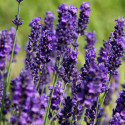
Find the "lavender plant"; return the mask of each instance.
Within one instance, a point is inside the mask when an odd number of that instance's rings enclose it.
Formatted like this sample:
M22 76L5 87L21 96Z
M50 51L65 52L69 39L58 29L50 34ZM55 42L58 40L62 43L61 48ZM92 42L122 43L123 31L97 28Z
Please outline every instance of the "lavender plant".
M124 87L121 91L120 95L116 102L116 107L111 95L118 95L119 79L119 74L118 69L122 64L122 60L125 50L125 39L124 28L125 22L123 17L116 19L116 23L115 30L111 34L108 40L103 42L103 46L100 49L98 58L96 55L96 51L95 44L97 40L95 31L91 32L86 30L89 24L89 20L91 8L89 2L83 2L80 7L79 17L78 14L78 9L73 5L61 4L58 8L58 20L56 26L54 22L55 18L53 12L47 11L43 23L41 17L34 17L29 24L31 30L27 44L25 47L26 52L26 56L24 60L24 66L19 76L11 80L11 66L13 62L16 62L14 57L18 52L20 48L17 43L17 32L19 27L23 22L19 16L20 9L20 5L23 0L17 0L18 6L18 13L12 22L16 25L16 31L13 27L8 30L4 30L0 31L0 102L1 109L0 114L0 124L23 125L76 125L80 124L93 125L102 125L106 124L113 125L125 125L125 92ZM84 37L87 43L84 48L85 52L85 62L82 67L78 68L79 63L78 58L80 42L79 41L79 37ZM110 117L106 113L105 108L112 105L112 116Z

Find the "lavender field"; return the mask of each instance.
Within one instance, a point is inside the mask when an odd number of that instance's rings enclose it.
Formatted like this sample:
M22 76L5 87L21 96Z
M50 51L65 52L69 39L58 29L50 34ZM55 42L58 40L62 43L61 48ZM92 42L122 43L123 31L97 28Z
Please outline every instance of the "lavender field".
M62 0L45 0L47 1L39 0L12 0L14 1L6 0L0 0L0 81L0 125L125 125L125 44L125 0L108 0L104 1L94 0L93 1L89 0L85 1L79 0L68 1Z

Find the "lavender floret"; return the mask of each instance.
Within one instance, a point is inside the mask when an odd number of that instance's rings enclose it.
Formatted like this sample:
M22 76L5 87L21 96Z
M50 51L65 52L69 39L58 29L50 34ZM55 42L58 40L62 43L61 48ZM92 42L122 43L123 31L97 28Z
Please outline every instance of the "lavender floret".
M17 14L15 17L15 18L16 19L11 21L17 26L21 26L23 23L23 22L20 17L19 18Z

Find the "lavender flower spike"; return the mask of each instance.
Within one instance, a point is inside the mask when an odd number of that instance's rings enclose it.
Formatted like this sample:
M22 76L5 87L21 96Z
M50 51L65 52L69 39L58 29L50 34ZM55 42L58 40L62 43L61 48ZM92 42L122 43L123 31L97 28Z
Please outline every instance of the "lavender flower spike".
M63 4L59 6L58 11L58 22L56 30L57 35L58 39L57 48L58 52L62 52L63 53L69 44L70 45L73 41L73 40L77 39L77 20L76 22L77 18L77 8L72 5L69 6L65 4Z
M26 47L26 51L27 51L26 55L25 64L25 68L30 71L31 71L31 73L35 84L40 79L38 73L39 75L40 67L40 59L38 49L39 42L41 38L40 35L41 37L41 29L43 25L42 24L41 18L40 17L36 17L32 19L32 20L29 24L29 25L31 28L31 32L29 36L29 40Z
M78 22L78 31L82 36L84 33L84 32L86 29L89 23L89 19L91 8L89 3L87 2L83 2L83 3L80 7L80 13L79 17L80 15Z
M104 41L104 47L100 49L100 54L99 52L100 57L98 57L98 62L100 63L104 63L105 65L108 69L109 73L113 75L113 74L117 74L117 70L121 64L121 60L120 60L123 56L125 46L125 42L124 35L125 37L124 30L125 22L124 18L119 18L115 21L117 22L115 27L115 31L111 33L111 36L110 36L108 41Z
M44 25L43 30L48 30L53 31L53 26L54 26L53 22L55 19L54 14L52 12L48 11L46 12L46 16L44 20L45 26Z

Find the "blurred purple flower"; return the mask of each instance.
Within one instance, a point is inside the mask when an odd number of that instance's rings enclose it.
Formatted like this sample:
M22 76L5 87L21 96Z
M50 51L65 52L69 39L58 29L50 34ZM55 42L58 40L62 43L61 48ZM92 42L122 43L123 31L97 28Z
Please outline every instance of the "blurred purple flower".
M15 110L16 114L16 116L13 114L11 118L11 122L17 124L25 125L31 123L29 124L34 124L41 125L43 122L43 118L45 111L46 106L47 108L48 102L48 96L44 94L43 95L39 95L33 82L32 79L31 74L30 76L29 72L23 71L21 71L20 76L19 76L13 80L11 84L12 85L13 99L12 97L13 106L13 110ZM13 120L17 120L16 122Z

